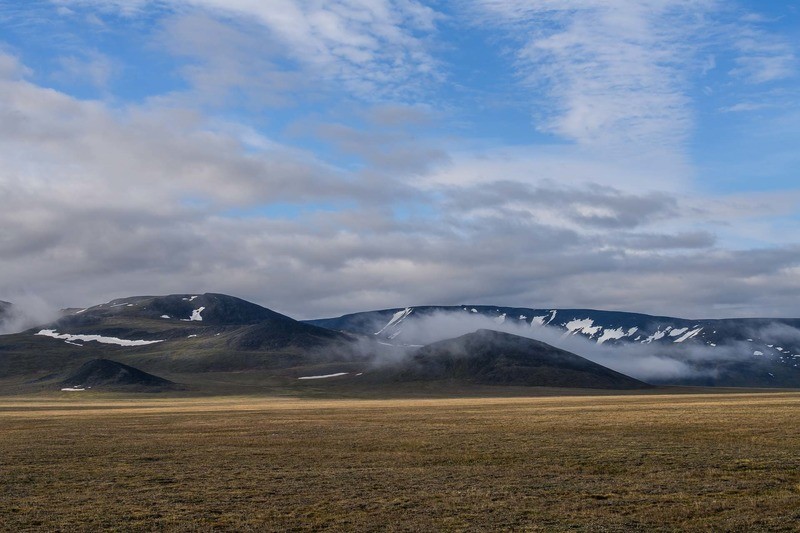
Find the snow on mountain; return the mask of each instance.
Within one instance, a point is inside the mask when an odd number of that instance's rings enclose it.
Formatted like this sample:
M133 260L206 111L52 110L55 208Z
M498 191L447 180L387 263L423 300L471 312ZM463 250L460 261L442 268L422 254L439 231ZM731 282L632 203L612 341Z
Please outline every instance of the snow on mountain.
M69 344L83 346L75 343L80 342L97 342L103 344L112 344L122 346L143 346L163 342L163 340L129 340L113 337L89 334L59 334L56 330L45 329L40 331L35 335L48 337L63 340Z

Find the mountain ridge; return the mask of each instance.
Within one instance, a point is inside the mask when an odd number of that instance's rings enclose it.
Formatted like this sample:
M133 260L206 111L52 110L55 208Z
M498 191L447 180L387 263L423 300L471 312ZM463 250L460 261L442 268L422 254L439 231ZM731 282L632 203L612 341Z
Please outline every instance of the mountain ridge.
M659 383L678 385L800 387L800 319L741 318L694 320L626 312L579 309L543 309L514 307L461 305L457 306L429 306L398 308L350 314L332 318L309 320L311 324L375 337L387 342L404 346L424 344L487 327L534 338L547 339L551 343L577 353L602 351L604 363L613 368L613 349L619 349L632 358L635 353L655 359L670 361L673 366L685 367L683 376L648 377ZM448 332L443 338L442 331Z
M433 306L398 308L351 314L336 318L299 321L243 299L218 293L126 297L86 308L68 310L60 319L20 333L0 336L0 379L19 377L41 379L92 359L105 358L168 377L194 374L256 372L277 383L287 383L300 377L336 375L361 375L371 362L407 357L425 345L486 329L533 338L615 370L655 384L706 386L771 387L800 387L800 335L800 319L717 319L701 321L612 311L519 308L494 306ZM653 377L647 373L648 365L665 365L673 373ZM770 343L753 332L764 332L784 340Z

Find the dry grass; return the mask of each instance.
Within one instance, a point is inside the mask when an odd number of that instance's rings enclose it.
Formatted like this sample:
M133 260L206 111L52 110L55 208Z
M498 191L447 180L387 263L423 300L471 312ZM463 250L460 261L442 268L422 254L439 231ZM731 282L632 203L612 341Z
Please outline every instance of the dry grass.
M303 400L255 398L110 400L100 398L0 399L0 524L7 530L319 530L577 530L594 531L713 530L797 530L800 519L800 393L417 400Z

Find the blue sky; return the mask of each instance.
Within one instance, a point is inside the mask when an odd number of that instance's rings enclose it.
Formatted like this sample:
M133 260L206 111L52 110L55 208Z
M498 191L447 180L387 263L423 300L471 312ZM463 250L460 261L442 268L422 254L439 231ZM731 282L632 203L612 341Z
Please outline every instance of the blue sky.
M796 238L800 208L800 63L800 7L793 2L689 0L467 0L459 2L408 0L0 0L0 216L7 235L0 240L0 297L12 300L31 293L59 305L87 305L103 299L142 293L216 291L234 293L295 316L310 317L374 308L426 304L489 303L538 307L591 307L688 316L800 315L800 248Z

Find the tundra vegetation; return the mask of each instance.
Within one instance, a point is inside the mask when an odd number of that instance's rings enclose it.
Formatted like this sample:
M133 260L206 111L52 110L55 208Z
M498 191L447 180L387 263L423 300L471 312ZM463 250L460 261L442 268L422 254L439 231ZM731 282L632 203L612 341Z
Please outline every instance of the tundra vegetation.
M136 397L90 392L0 398L0 523L5 530L322 530L581 530L585 531L748 530L795 531L800 520L800 426L797 422L800 392L685 394L650 393L550 396L542 389L540 397L347 399L268 397L179 397L172 393Z

